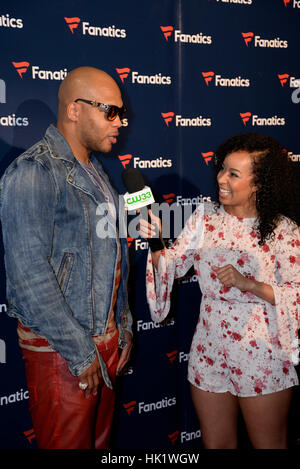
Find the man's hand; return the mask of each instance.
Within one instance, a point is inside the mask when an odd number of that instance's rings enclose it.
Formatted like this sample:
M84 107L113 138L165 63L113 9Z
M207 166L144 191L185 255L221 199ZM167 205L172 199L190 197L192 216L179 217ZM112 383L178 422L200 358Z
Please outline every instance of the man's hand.
M97 394L99 386L102 386L103 382L103 379L99 361L97 354L94 360L90 366L80 375L79 376L79 382L83 383L84 384L88 384L88 388L84 391L86 399L87 398L88 399L91 393L95 395Z
M123 372L122 371L128 362L129 361L132 347L132 336L130 332L129 331L125 331L125 341L127 344L122 350L119 360L117 368L116 374L119 375Z

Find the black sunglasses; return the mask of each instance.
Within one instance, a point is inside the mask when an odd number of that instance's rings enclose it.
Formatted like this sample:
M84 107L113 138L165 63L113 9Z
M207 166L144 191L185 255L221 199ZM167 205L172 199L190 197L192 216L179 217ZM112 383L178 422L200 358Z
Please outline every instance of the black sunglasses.
M125 106L119 107L115 105L111 105L105 104L90 100L82 99L83 98L78 98L74 101L76 102L80 101L88 104L99 109L99 111L101 111L105 112L107 120L111 121L115 120L118 115L121 121L124 116L126 111L126 107Z

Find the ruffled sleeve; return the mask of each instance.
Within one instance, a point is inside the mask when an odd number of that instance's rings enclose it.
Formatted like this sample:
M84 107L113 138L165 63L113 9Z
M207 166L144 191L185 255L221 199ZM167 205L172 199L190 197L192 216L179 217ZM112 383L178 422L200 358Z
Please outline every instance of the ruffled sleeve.
M148 254L146 272L146 288L147 298L152 320L156 322L160 322L164 320L169 312L172 288L174 279L184 276L193 264L195 250L200 249L203 242L204 232L204 204L200 204L195 210L188 220L182 232L175 242L172 247L163 250L160 256L157 270L152 264L151 251L149 250Z
M272 285L275 297L276 319L277 317L280 344L284 352L290 355L295 365L298 360L298 337L300 304L300 231L298 226L288 221L288 219L284 219L276 233L276 257L275 262L276 270L275 275L276 281Z

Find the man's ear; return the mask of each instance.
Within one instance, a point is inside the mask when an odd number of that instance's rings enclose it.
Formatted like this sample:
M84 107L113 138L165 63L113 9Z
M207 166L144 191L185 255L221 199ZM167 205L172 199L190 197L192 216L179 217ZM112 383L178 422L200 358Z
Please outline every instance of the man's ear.
M74 122L76 122L78 119L80 111L80 107L74 101L70 103L69 103L67 107L67 115L70 120Z

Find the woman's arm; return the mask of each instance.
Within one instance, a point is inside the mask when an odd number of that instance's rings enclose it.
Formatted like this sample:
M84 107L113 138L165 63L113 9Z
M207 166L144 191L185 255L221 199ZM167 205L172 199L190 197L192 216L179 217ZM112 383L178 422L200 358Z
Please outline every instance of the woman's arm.
M275 297L274 292L272 286L265 283L256 281L257 280L245 277L239 272L230 264L218 268L213 267L219 281L227 287L235 287L242 291L247 291L260 298L274 305L275 305Z

